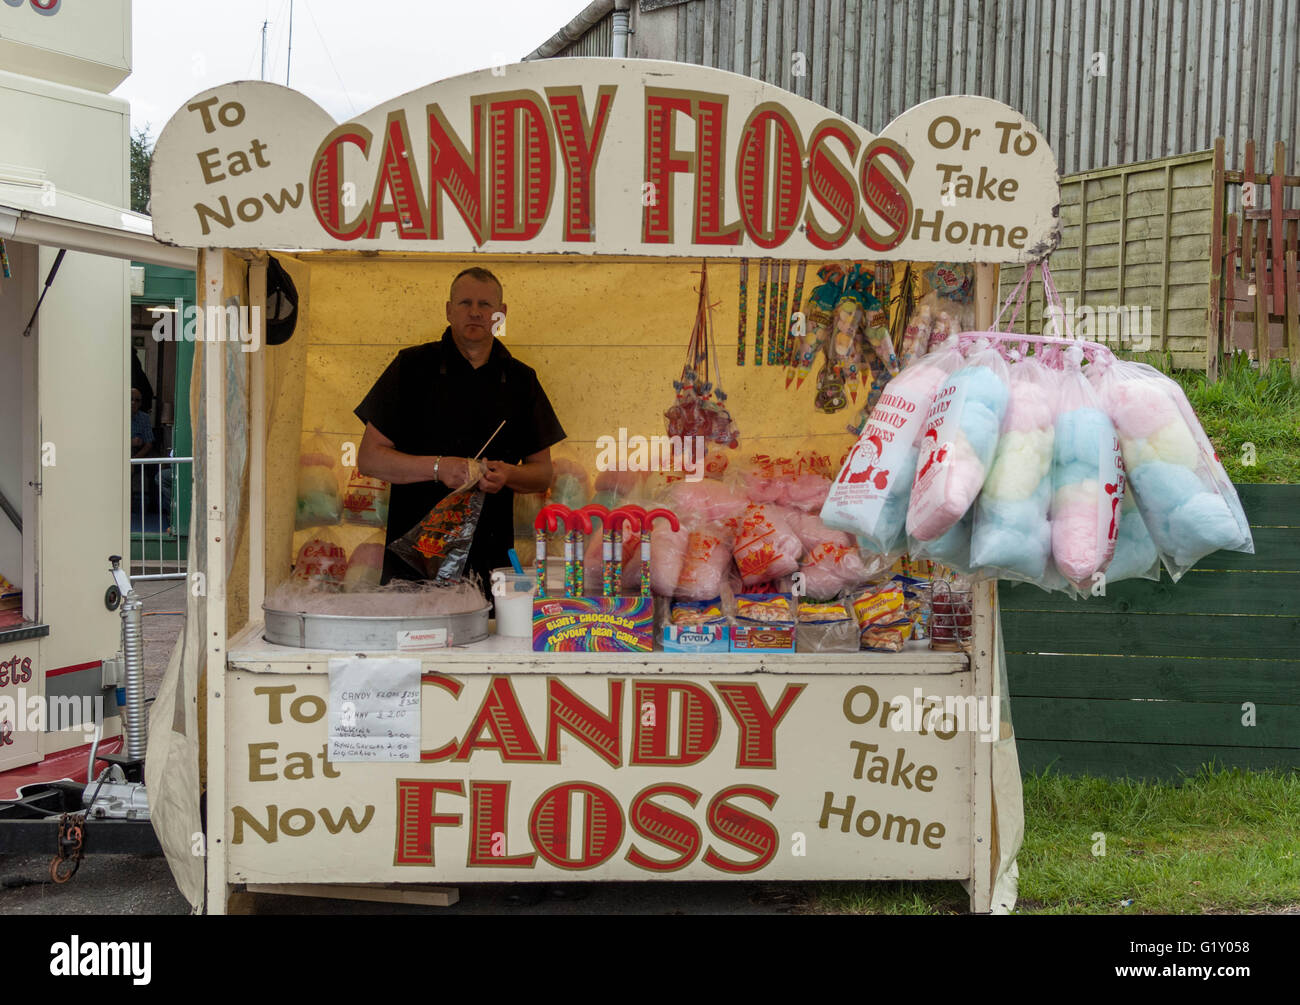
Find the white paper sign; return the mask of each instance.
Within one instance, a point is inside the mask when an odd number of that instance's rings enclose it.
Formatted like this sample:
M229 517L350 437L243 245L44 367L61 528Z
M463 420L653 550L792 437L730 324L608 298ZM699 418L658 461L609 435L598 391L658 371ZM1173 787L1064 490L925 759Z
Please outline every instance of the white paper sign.
M415 659L346 658L329 660L329 760L333 762L366 761L415 762L419 760L420 718L420 661Z

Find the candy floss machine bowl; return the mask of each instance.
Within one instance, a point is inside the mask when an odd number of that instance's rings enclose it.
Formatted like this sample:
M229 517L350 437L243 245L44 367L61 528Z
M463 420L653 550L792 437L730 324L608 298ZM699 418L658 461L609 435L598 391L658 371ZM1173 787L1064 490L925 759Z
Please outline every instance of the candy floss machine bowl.
M309 613L281 610L263 604L265 619L265 640L270 643L293 647L339 651L397 650L399 632L423 632L445 628L448 634L447 645L466 645L488 638L490 606L485 603L481 608L461 613L413 616L374 616Z

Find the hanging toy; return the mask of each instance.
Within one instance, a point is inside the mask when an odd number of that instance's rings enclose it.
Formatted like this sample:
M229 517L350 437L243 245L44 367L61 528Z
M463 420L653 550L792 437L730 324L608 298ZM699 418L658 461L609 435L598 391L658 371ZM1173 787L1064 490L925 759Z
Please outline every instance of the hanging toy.
M786 344L788 329L788 302L790 271L790 263L787 259L781 263L781 275L779 293L779 316L769 346L767 363L771 366L778 366L789 356Z
M737 366L745 366L747 329L748 297L748 280L749 258L741 259L739 283L739 310L737 356Z
M830 335L833 311L841 296L846 276L843 267L835 263L830 263L817 270L822 283L813 289L804 308L804 328L802 337L792 338L792 346L786 373L786 387L797 380L796 389L800 388L811 369L814 358Z
M702 263L697 311L680 380L674 381L675 403L664 413L668 435L685 438L699 436L706 441L734 448L739 445L738 428L726 406L726 394L710 380L710 364L715 374L719 371L712 331L711 305L708 300L707 265Z

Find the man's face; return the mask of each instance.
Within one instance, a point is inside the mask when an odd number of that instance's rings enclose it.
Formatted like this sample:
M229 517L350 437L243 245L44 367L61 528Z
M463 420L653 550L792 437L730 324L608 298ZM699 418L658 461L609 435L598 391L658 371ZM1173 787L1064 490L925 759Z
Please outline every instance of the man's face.
M133 390L131 393L131 410L132 414L137 413L140 409L142 402L142 397L140 391Z
M453 284L450 300L446 303L446 316L454 337L459 342L478 344L492 340L493 334L493 315L499 312L504 314L506 308L501 299L501 292L496 284L487 280L478 280L468 276L463 276Z

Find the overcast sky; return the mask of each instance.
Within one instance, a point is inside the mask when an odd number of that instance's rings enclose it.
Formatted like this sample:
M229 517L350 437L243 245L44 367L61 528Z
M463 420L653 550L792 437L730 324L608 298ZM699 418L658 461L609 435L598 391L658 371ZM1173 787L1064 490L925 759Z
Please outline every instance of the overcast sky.
M290 85L313 99L340 121L348 120L386 99L451 76L520 59L550 37L587 6L588 0L294 0L293 39ZM133 74L113 93L131 102L133 130L148 124L155 139L175 110L196 93L222 83L261 76L261 24L269 20L266 79L285 84L290 0L133 0Z

